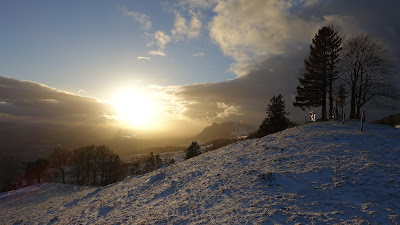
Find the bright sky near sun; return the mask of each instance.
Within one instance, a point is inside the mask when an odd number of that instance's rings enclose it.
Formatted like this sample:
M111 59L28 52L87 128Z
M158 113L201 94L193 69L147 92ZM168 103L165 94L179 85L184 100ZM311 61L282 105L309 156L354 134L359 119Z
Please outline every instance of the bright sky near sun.
M157 121L151 116L165 109L163 102L156 105L157 100L147 87L151 85L162 86L224 81L235 77L234 73L228 72L229 66L233 61L223 55L219 49L212 41L206 32L208 12L201 14L165 1L141 1L96 1L96 3L84 1L42 1L38 2L26 1L11 1L1 3L7 7L0 7L0 27L4 31L0 37L0 49L8 55L0 54L0 74L22 80L29 80L45 84L58 89L112 103L120 113L119 117L137 127L150 126L149 121Z
M30 80L75 93L80 90L89 96L108 101L114 97L114 87L121 87L155 85L179 85L195 83L223 81L236 77L228 71L229 66L233 61L222 54L205 32L206 23L202 24L202 17L208 17L207 13L198 16L185 11L178 15L179 9L164 1L142 1L98 1L94 2L84 1L10 1L1 3L4 7L0 7L0 49L8 55L0 54L0 74L22 80ZM192 18L198 19L197 24L191 25ZM174 26L177 21L185 26Z
M71 110L71 118L86 123L85 116L92 118L103 118L109 116L104 122L108 122L118 118L136 127L151 128L167 127L175 132L179 128L184 133L196 124L199 130L215 122L242 121L258 126L264 118L268 99L277 94L282 94L286 100L290 119L297 122L303 121L305 112L293 107L292 101L295 95L299 70L308 54L310 42L319 28L333 21L338 23L348 37L362 33L367 34L383 43L392 53L394 59L399 61L400 51L398 40L400 34L398 9L400 1L330 0L127 0L54 1L50 0L28 1L4 1L0 2L0 82L14 82L14 90L0 84L0 93L9 97L0 96L0 113L18 118L22 117L42 121L65 119L64 111L50 105L42 106L42 102L54 102ZM60 99L43 95L45 85L54 89L100 100L113 105L118 115L103 108L102 103L89 105L83 110L82 105L87 99L78 97L69 102L57 95ZM31 81L41 84L33 90L21 80ZM25 95L13 94L17 87L25 91ZM30 107L26 106L26 98L32 98ZM50 111L54 114L54 118L49 118ZM38 95L29 95L30 91Z

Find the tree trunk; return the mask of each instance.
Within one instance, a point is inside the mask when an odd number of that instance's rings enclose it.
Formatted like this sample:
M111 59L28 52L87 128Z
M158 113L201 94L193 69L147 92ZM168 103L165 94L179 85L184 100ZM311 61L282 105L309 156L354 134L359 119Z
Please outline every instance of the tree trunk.
M356 96L356 89L355 85L352 85L351 90L351 101L350 103L351 107L350 111L350 115L349 119L355 119L356 103L355 104Z
M65 183L65 172L63 169L61 172L62 176L62 181L64 185Z

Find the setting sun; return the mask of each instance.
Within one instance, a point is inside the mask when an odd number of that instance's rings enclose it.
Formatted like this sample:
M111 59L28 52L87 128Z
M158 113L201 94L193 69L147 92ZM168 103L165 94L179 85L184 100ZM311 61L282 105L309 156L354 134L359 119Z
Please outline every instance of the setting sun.
M128 91L124 91L117 95L112 103L116 109L119 115L118 116L122 121L126 122L135 127L140 128L144 128L150 125L151 120L154 113L153 105L151 100L146 94L136 90L130 90Z

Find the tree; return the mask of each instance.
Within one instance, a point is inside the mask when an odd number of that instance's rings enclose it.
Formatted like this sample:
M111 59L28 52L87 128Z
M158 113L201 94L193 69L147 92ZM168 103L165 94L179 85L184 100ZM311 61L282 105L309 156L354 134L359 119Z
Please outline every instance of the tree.
M94 182L92 178L94 177L93 172L95 172L94 168L95 166L95 147L96 146L92 145L90 146L86 146L76 149L73 150L72 160L71 167L71 173L73 177L75 183L79 185L94 185Z
M200 149L200 147L196 141L193 141L189 147L188 148L186 154L185 159L187 159L197 156L201 154Z
M350 92L350 119L360 118L361 108L367 103L380 97L385 97L394 99L398 99L399 95L393 84L392 75L392 63L383 44L378 43L367 35L362 34L347 40L344 44L343 48L342 71L343 69L344 82L348 85Z
M120 159L118 155L114 154L108 147L103 145L99 146L90 145L92 146L85 146L74 150L71 163L71 173L75 182L80 185L106 185L115 182L119 180L123 177L124 173L123 168L123 164Z
M340 85L337 91L336 98L337 106L336 108L340 107L341 109L341 117L343 117L344 113L344 107L346 104L347 93L345 88L343 84L341 85ZM336 116L338 116L337 114Z
M338 78L338 66L342 40L341 36L339 33L339 27L334 25L329 25L321 28L315 36L310 45L310 50L309 57L304 62L304 67L299 78L299 84L297 87L297 95L294 103L292 104L296 107L299 107L303 109L313 107L321 107L321 113L322 119L326 119L327 109L326 111L327 96L329 100L329 116L333 115L333 89L335 80Z
M156 166L155 157L153 152L150 152L150 154L149 159L148 157L145 163L145 173L155 170Z
M61 176L62 183L64 184L66 183L65 179L66 175L66 170L69 165L71 161L71 155L72 157L71 151L68 150L63 148L56 148L54 152L52 154L49 159L50 163L50 167L54 169L55 171L55 175L57 178L58 174Z
M32 179L36 179L37 181L37 183L41 183L42 178L45 178L47 174L48 164L49 166L49 161L45 159L41 158L40 158L35 161L24 162L23 164L25 172L24 176L28 179L28 183L32 183Z
M278 96L273 96L270 100L271 104L269 105L268 106L266 110L267 116L262 123L258 132L262 136L263 136L287 129L289 125L289 119L285 116L289 114L285 112L285 102L282 98L282 95L279 94Z
M8 191L12 190L16 188L16 184L14 183L19 174L20 166L20 162L16 156L2 156L4 157L0 157L0 191Z
M155 160L154 158L156 169L157 169L161 168L163 165L162 159L161 159L159 154L158 153L155 157Z

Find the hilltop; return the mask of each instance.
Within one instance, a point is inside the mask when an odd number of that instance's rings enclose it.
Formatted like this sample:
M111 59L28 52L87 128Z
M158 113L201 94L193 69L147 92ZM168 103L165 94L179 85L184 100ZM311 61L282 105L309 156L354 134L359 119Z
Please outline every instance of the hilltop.
M333 122L324 122L303 125L261 138L242 141L199 156L141 176L129 177L122 182L99 188L46 183L0 194L0 224L73 224L167 224L239 224L250 223L263 224L283 223L322 224L329 223L360 224L364 222L385 224L400 223L400 130L385 126L372 124L366 124L363 132L359 131L359 124L354 122L344 124Z

